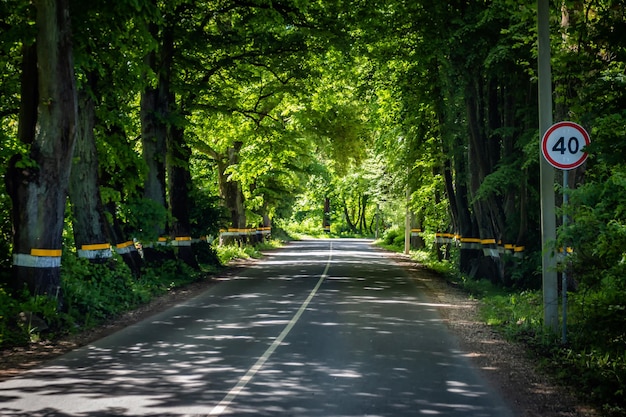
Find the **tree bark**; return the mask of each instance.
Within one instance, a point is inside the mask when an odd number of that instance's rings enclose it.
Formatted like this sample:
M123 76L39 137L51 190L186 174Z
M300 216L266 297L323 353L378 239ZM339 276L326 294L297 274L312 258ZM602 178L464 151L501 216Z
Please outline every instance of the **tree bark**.
M323 215L322 221L323 231L326 233L330 233L330 198L325 196L324 200Z
M483 91L481 87L480 76L476 75L474 79L469 84L466 95L466 103L469 131L469 152L471 172L470 181L470 188L474 196L486 176L492 172L494 155L492 150L493 144L489 143L485 130L485 106L483 98ZM473 210L478 228L479 237L483 240L493 239L497 242L501 237L497 226L498 220L492 215L496 208L490 206L497 203L491 199L474 199ZM474 261L473 269L482 277L498 283L502 278L499 259L491 256L484 256L485 250ZM490 246L485 249L494 249Z
M189 193L192 182L189 167L189 161L191 154L191 150L184 141L184 130L176 126L171 128L169 149L170 153L170 160L168 164L169 178L169 195L172 218L171 236L177 244L178 258L194 268L198 268L199 266L192 250L191 243L191 232L189 210L190 204Z
M227 151L227 155L221 155L216 153L213 155L216 161L218 168L218 178L220 193L229 214L231 227L235 229L244 229L247 224L244 203L244 197L242 188L239 182L231 180L226 172L228 168L237 164L239 160L239 152L243 146L243 142L235 142ZM230 236L223 243L232 243L233 240L241 243L245 240L243 236L236 237Z
M362 235L364 229L367 231L367 223L366 218L368 199L368 195L363 193L362 197L361 202L361 207L359 211L359 231Z
M352 233L356 233L357 231L356 227L354 223L351 218L348 208L348 204L344 199L343 204L344 214L346 221L346 222Z
M231 214L231 218L233 227L242 229L246 227L247 223L244 204L245 199L241 185L238 181L227 180L226 182L228 191L226 198ZM243 146L243 142L236 142L228 151L228 165L231 166L238 164L239 160L239 152Z
M32 293L58 297L58 303L62 305L60 274L60 256L62 249L62 235L71 161L75 145L77 112L75 80L72 53L69 8L67 0L34 0L34 4L37 12L36 23L38 30L36 42L36 72L29 47L25 51L25 64L27 68L23 79L20 130L20 138L25 144L30 144L29 161L18 157L12 158L7 174L7 188L13 204L12 213L14 229L13 246L13 274L15 287L22 288L25 284ZM36 92L31 85L37 85Z
M98 170L99 166L94 131L96 121L95 110L95 105L90 92L83 90L78 93L79 110L78 114L77 137L70 180L69 193L71 203L74 238L79 257L86 258L93 262L99 262L112 257L110 246L111 238L109 225L104 214L104 208L100 194ZM88 83L93 86L94 76L88 74Z
M168 127L165 121L169 111L169 66L162 60L163 50L160 55L155 51L150 51L145 58L146 64L157 76L157 86L148 85L142 93L140 107L142 148L144 160L148 169L144 184L144 197L153 201L162 207L166 207L166 166L167 144L167 131ZM154 232L161 236L165 230L165 225L154 225ZM150 24L150 31L156 39L158 31L155 24Z
M159 31L156 24L150 23L149 28L150 32L159 45L156 51L151 51L145 56L146 65L156 74L157 80L155 87L150 82L145 88L141 97L140 110L143 157L148 169L144 184L144 198L152 201L167 213L166 188L166 165L168 125L166 121L169 115L170 81L173 42L166 29L164 38L159 40ZM154 242L144 242L144 259L148 262L159 262L164 259L164 255L154 247L159 243ZM153 224L149 233L155 239L166 235L167 224ZM168 259L174 256L168 254Z

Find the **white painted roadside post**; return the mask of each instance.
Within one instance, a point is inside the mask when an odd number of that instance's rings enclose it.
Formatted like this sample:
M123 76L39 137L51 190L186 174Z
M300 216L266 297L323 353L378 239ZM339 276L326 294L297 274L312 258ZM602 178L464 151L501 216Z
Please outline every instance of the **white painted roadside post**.
M553 125L547 130L543 136L541 144L542 154L547 162L555 168L563 170L563 226L567 225L568 221L566 213L566 208L568 204L568 197L567 193L568 185L568 171L578 167L586 161L588 155L583 149L590 144L590 137L583 127L575 123L567 121L563 121ZM562 343L566 343L567 339L567 272L565 267L562 274ZM563 261L565 263L568 251L566 243L564 244L563 253Z

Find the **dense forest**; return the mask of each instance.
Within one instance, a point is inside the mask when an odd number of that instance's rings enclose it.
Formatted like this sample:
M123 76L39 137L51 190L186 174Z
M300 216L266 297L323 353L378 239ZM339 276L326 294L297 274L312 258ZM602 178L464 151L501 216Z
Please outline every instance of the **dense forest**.
M217 263L214 247L219 239L252 243L266 230L370 236L380 233L390 243L403 241L406 229L414 230L413 246L428 249L440 261L451 263L462 276L528 294L541 288L541 251L554 251L568 243L568 288L572 292L570 354L579 363L603 362L598 373L587 376L590 388L608 380L613 387L594 394L619 411L626 377L626 51L626 3L614 0L550 1L550 23L554 121L569 120L584 126L591 136L586 164L569 172L567 213L569 224L559 226L558 239L542 249L540 200L537 48L537 3L530 0L381 1L299 0L153 0L83 1L3 0L0 5L0 165L4 181L0 188L0 345L20 344L32 336L31 315L43 316L51 330L83 325L138 304L186 276L198 279L208 265ZM544 338L539 329L528 324L527 337ZM555 199L560 205L560 173L556 172Z

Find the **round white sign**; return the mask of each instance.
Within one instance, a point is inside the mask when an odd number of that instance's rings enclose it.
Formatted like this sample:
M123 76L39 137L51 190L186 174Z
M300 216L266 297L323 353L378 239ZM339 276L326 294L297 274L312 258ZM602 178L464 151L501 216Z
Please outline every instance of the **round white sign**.
M545 159L554 167L563 170L568 170L573 169L579 166L586 160L588 155L583 149L590 144L590 137L584 128L577 124L572 122L564 121L555 124L548 129L542 139L542 153Z

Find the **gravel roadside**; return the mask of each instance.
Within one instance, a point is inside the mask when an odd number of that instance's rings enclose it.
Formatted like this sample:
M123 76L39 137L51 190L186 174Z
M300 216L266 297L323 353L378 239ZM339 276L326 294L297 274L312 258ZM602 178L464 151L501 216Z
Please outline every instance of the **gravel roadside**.
M572 390L557 384L547 375L539 370L528 353L522 345L508 341L479 319L479 302L469 298L465 292L451 286L439 275L422 267L404 255L390 254L398 263L402 264L416 283L424 289L428 296L440 305L439 311L447 325L456 336L462 349L483 373L493 386L499 389L518 417L599 417L600 413L582 403L573 395Z

